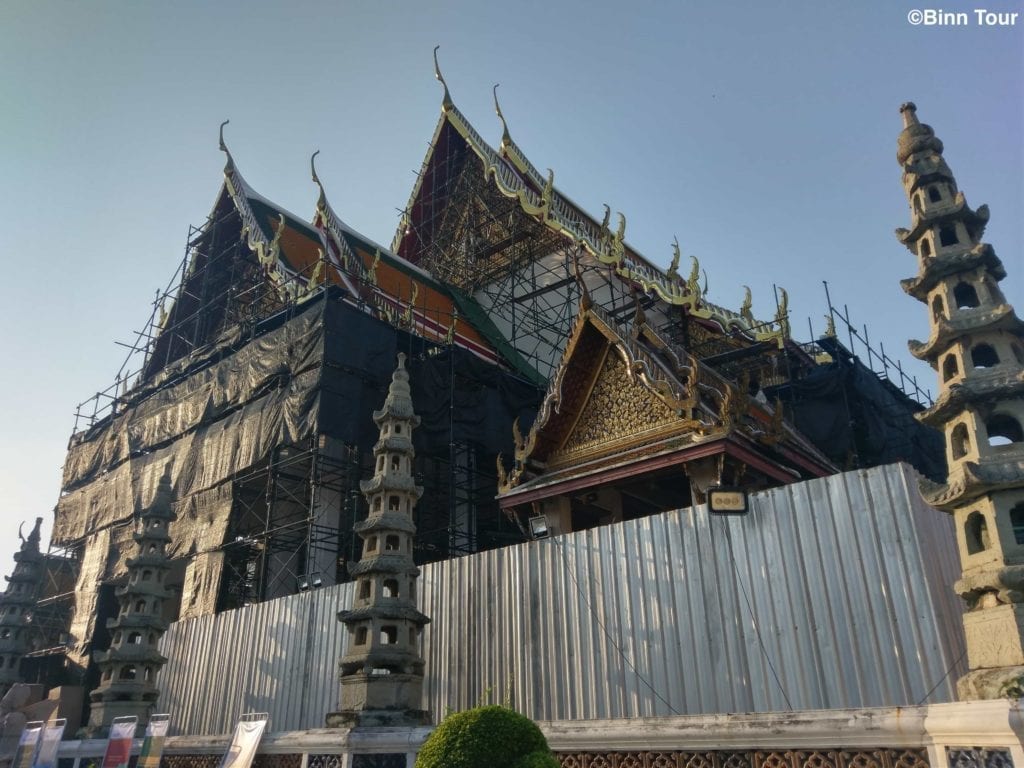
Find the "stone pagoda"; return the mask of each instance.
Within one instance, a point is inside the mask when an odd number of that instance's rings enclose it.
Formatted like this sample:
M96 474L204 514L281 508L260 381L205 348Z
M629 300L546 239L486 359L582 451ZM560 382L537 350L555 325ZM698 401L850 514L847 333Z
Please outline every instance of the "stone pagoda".
M927 305L931 331L927 342L910 341L910 351L939 372L939 394L934 405L919 415L920 420L944 433L949 474L945 484L922 481L922 493L929 504L953 515L963 571L955 587L967 604L964 622L970 672L957 682L960 699L1019 696L1024 686L1024 393L1024 327L998 286L1007 273L991 245L980 241L990 214L986 205L972 211L942 155L943 145L930 127L918 121L914 103L901 106L904 128L899 137L897 157L903 169L903 184L911 209L911 229L897 229L897 237L917 258L918 276L901 282L905 292Z
M356 583L352 610L337 614L348 630L348 649L340 664L341 683L340 687L341 711L327 715L328 726L389 726L426 724L429 716L422 708L423 661L419 651L420 636L429 619L415 608L415 589L419 571L412 558L415 527L412 511L423 491L413 479L414 452L411 434L421 421L414 413L404 355L400 353L383 408L372 414L381 434L374 447L375 472L373 478L359 484L369 506L368 517L353 528L362 541L362 557L349 569Z
M145 724L159 692L155 685L156 675L167 660L158 650L158 643L168 625L163 617L164 605L172 596L165 586L165 578L170 566L165 546L170 542L169 525L175 518L171 503L172 493L168 468L161 478L151 505L140 513L133 538L137 545L136 556L127 560L127 583L116 591L120 609L118 616L108 621L111 638L110 649L93 655L101 674L100 684L91 694L89 729L95 734L102 732L116 716L138 715L140 726Z
M16 682L22 682L20 675L20 663L23 656L31 650L31 617L37 601L42 575L42 555L39 547L42 518L37 518L33 530L26 540L23 536L19 552L14 555L15 565L12 574L4 579L9 583L0 598L0 699Z

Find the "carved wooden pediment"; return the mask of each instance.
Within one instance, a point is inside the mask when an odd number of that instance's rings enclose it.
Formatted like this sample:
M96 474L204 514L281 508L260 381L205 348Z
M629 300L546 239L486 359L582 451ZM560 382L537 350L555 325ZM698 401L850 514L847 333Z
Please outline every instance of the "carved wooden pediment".
M553 466L564 465L652 440L679 429L680 416L637 378L631 375L626 360L616 347L610 346L605 349L604 359L582 406L575 424L562 445L552 453L548 462Z

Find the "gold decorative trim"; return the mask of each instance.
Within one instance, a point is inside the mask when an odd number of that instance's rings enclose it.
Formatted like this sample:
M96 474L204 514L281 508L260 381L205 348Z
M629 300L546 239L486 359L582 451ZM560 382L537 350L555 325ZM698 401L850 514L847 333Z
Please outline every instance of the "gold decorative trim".
M675 368L675 375L682 379L677 390L663 366L642 349L636 340L627 340L600 308L595 306L579 312L560 364L552 380L529 433L525 437L517 420L513 422L513 437L515 446L514 465L502 490L508 490L522 482L527 463L536 448L539 435L554 414L559 413L562 404L564 379L568 369L567 363L574 355L586 325L590 324L607 339L608 343L598 365L603 366L612 350L621 358L630 382L645 388L676 415L666 427L668 435L688 431L703 437L727 431L720 424L717 413L707 413L708 419L702 418L702 392L718 403L726 396L724 389L728 384L702 380L700 363L691 355L685 363L649 327L644 326L641 334L658 338L660 348ZM601 373L599 368L580 399L586 403ZM562 464L562 455L575 459L590 454L575 452L558 454L561 445L548 460L559 454L558 465ZM640 443L653 439L650 431L636 433ZM577 414L569 433L573 431L581 415ZM627 443L614 442L608 444L621 447ZM599 447L596 452L602 453L605 447ZM622 438L628 443L633 437Z
M495 111L502 124L502 147L510 146L512 142L507 123L501 109L497 95L497 90L500 84L495 83L492 90L494 101Z
M220 149L228 156L224 171L225 187L242 221L242 236L248 247L255 255L282 302L295 302L303 293L303 288L299 284L300 279L308 283L281 258L280 241L286 225L286 216L278 210L278 221L274 228L273 238L267 239L249 203L248 197L251 190L238 170L224 139L224 127L230 122L226 120L220 126L219 137Z
M515 168L529 176L544 191L539 195L524 182L481 137L452 102L445 84L445 100L442 109L443 115L428 152L428 158L434 152L442 123L446 120L466 142L481 161L485 177L492 177L498 191L506 197L517 200L523 213L537 217L550 228L576 243L601 263L612 266L617 275L640 286L646 293L654 293L666 303L685 307L692 316L714 322L725 331L738 331L760 341L774 339L780 342L788 336L788 321L782 326L778 317L771 323L757 324L751 316L730 311L707 302L696 281L688 281L685 287L655 267L628 253L624 241L626 218L620 211L617 231L613 235L608 228L610 210L607 205L604 220L600 226L581 218L553 187L553 174L550 170L546 182L540 176L511 141L502 144L505 154ZM418 185L413 193L413 200L420 189ZM437 68L435 75L444 83ZM396 244L401 238L401 232L396 235Z
M779 328L779 332L783 340L790 338L790 325L788 317L788 294L786 290L780 286L777 290L781 296L775 316L775 322Z
M436 79L442 84L444 91L442 106L442 112L446 112L450 109L454 109L454 103L451 98L447 84L440 70L437 53L441 45L436 45L433 50L433 54Z
M594 443L568 450L554 452L548 459L547 468L552 471L563 469L571 465L580 464L609 455L623 453L647 443L651 443L678 435L681 439L686 436L680 434L680 425L674 422L603 442ZM694 441L694 437L706 438L710 433L698 435L691 433L690 442Z
M456 307L453 311L452 320L450 325L446 333L445 340L445 345L453 345L456 335L457 326L459 319L458 309Z
M667 278L674 282L679 280L679 268L681 257L681 252L678 240L678 238L674 236L674 240L672 245L673 249L673 256L669 267L665 274Z
M751 289L747 286L744 285L745 293L744 301L740 309L740 315L752 325L756 322L752 313L752 296Z
M374 286L377 286L377 276L376 272L382 258L381 253L379 249L375 249L375 253L373 261L367 273L367 281Z
M345 227L341 223L328 202L324 188L316 172L314 161L319 150L311 157L311 168L313 181L319 186L319 195L315 210L314 225L319 222L322 228L322 236L329 239L339 257L341 271L354 275L362 282L369 282L367 271L361 260L350 248L344 236Z

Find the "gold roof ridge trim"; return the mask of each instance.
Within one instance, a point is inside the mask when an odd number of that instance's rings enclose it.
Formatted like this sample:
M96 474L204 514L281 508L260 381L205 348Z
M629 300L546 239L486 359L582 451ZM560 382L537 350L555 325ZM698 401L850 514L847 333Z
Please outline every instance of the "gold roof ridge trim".
M642 256L629 254L624 239L626 218L620 211L620 225L614 234L607 227L608 215L600 226L581 218L567 201L553 186L553 174L550 170L546 183L524 156L522 165L533 170L526 172L543 186L544 192L539 196L509 166L499 152L490 147L456 106L452 103L443 111L442 124L446 119L469 145L483 164L485 177L492 176L498 192L511 199L518 199L521 209L529 215L537 216L551 229L577 243L603 264L611 266L620 277L635 282L647 293L654 293L666 303L685 307L692 316L714 322L727 332L732 330L747 334L759 341L774 340L781 344L788 335L788 323L779 324L778 312L772 321L752 324L745 315L713 304L692 291L692 287L671 279L655 266L644 262ZM440 130L435 132L428 156L432 155ZM515 154L522 154L509 151L509 159L518 167ZM768 330L758 330L761 325Z
M452 99L446 82L443 76L439 65L437 53L441 45L434 45L433 54L435 73L435 78L442 84L444 93L442 104L442 112L446 112L449 108L454 108L454 103Z
M311 156L310 163L312 180L318 186L319 192L318 200L316 205L318 210L321 205L326 205L326 196L324 187L317 173L315 165L315 158L320 154L320 150L318 148Z
M280 239L285 226L285 214L278 210L279 220L272 239L266 237L249 203L249 195L252 191L237 167L224 138L224 127L231 121L225 120L219 127L219 148L228 156L224 172L225 186L232 201L242 220L242 235L247 245L256 255L265 275L272 281L282 298L287 298L286 276L282 275L295 274L287 265L282 263L280 251Z
M324 230L320 233L325 240L324 246L328 246L327 239L334 245L341 263L333 265L343 273L350 272L356 275L358 279L366 282L367 274L361 259L352 251L343 234L346 228L334 211L327 198L324 187L316 172L314 161L319 149L311 158L312 179L319 187L320 195L315 208L317 215L323 224ZM349 286L350 291L357 293L354 286Z
M492 89L495 111L502 125L502 147L512 142L507 123L500 106L497 95L497 90L500 84L496 82Z
M544 188L545 180L538 170L529 160L521 149L512 138L506 121L497 98L497 89L500 84L494 84L493 93L496 113L501 121L503 131L499 154L507 159L522 173L526 174L538 188Z

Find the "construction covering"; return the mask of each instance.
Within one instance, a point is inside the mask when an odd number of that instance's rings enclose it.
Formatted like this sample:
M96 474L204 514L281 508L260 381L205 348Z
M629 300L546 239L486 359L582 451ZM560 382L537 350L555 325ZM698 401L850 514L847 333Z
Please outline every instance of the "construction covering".
M791 412L794 425L839 467L870 466L905 460L931 480L942 481L947 475L942 434L914 419L914 413L924 410L890 382L879 377L833 338L823 337L816 343L830 354L833 362L812 368L805 377L768 390L769 398L781 398L785 408Z
M369 448L378 437L370 415L380 405L399 350L408 353L414 400L424 421L416 436L417 454L448 457L452 443L467 443L486 456L511 451L512 421L518 417L528 424L540 395L536 386L458 347L436 345L373 318L361 308L343 301L340 289L332 288L259 324L249 337L233 329L216 342L174 362L129 392L119 412L72 437L64 470L63 491L54 516L53 545L85 547L72 633L79 660L84 660L96 618L96 580L108 582L124 574L124 559L134 553L130 524L135 511L151 504L161 475L169 464L178 520L171 524L168 554L173 559L188 558L192 565L183 577L182 616L214 611L223 559L221 552L236 503L233 482L245 471L264 464L278 448L325 440Z
M339 301L317 301L293 318L276 317L253 339L226 338L179 361L131 394L131 404L122 412L73 437L64 468L63 494L57 509L52 541L57 545L67 545L95 531L128 520L135 510L150 504L165 466L170 462L179 520L173 528L172 558L194 546L206 550L211 526L216 540L218 522L231 498L218 486L241 469L255 465L276 446L297 443L315 434L325 434L353 444L372 444L375 437L371 414L380 404L398 350L419 347L409 363L414 398L424 422L417 434L417 450L428 453L446 450L451 439L473 442L488 453L511 452L511 420L521 416L528 424L539 393L535 387L460 349L443 349L398 331ZM458 389L452 402L450 382L452 367L479 384L472 390Z

